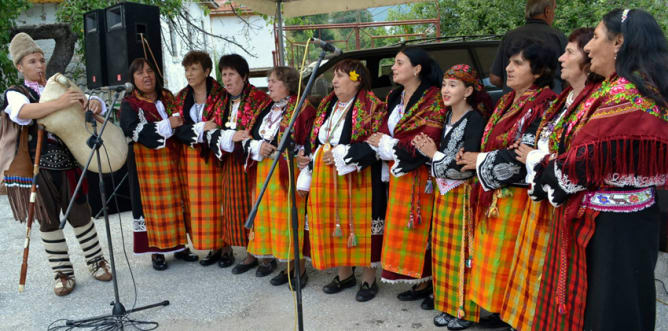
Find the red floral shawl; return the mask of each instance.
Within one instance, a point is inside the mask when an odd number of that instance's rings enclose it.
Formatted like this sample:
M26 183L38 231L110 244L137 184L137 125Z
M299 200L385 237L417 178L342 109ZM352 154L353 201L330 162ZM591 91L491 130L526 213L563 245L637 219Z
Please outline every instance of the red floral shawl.
M385 113L384 103L372 92L361 89L358 93L352 109L352 124L351 143L363 142L372 134L378 131ZM319 132L326 119L328 111L335 96L334 91L328 95L320 102L311 134L310 141L312 147L316 146Z
M222 127L223 123L221 114L223 109L221 106L220 100L224 94L224 90L220 84L211 77L207 77L207 82L212 85L210 90L209 90L203 111L203 117L204 121L208 121L212 120L220 127ZM179 91L176 97L176 105L181 117L185 119L189 114L187 109L183 109L185 105L185 102L188 96L193 93L192 87L188 86Z
M443 103L439 88L435 86L431 86L424 90L422 95L415 104L411 105L410 109L406 109L403 116L398 122L395 127L393 137L399 140L398 146L403 149L410 152L415 156L416 150L411 142L416 135L420 133L424 133L431 137L438 146L440 140L446 113L446 108ZM388 109L387 113L380 128L380 132L390 135L388 124L389 115L393 109ZM386 102L389 108L390 96L396 93L400 93L401 89L389 92Z
M143 97L136 88L130 95L125 97L124 100L130 104L135 111L143 110L144 116L148 122L154 122L161 121L162 119L153 100ZM177 111L176 106L176 101L172 93L164 88L158 98L164 105L167 115L170 116Z

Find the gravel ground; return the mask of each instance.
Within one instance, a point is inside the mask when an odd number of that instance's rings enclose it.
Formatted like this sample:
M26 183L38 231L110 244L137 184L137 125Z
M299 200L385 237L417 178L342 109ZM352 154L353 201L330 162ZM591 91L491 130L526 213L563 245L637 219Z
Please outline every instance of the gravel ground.
M137 306L170 300L169 306L133 313L130 318L159 322L161 330L291 330L295 325L294 300L286 286L274 287L269 284L269 278L256 278L253 271L237 276L231 274L230 269L221 269L215 265L203 267L196 263L187 263L168 257L169 269L160 273L151 269L150 256L133 256L132 249L131 215L127 212L121 214L120 227L118 215L111 215L110 222L118 273L120 300L128 310L132 307L134 298L133 284L123 250L121 233L125 235L125 247L137 287ZM113 285L94 280L86 270L83 256L70 227L65 230L77 279L76 289L67 297L55 297L52 289L53 281L40 240L38 225L33 228L27 283L24 293L17 293L18 279L26 226L13 221L6 196L0 196L0 261L6 273L0 280L0 330L43 330L58 319L77 319L111 313L109 304L113 299ZM354 298L356 290L350 289L335 295L326 295L320 289L334 277L334 271L316 272L309 267L309 281L303 292L304 325L306 330L375 330L392 329L447 330L433 327L432 319L436 313L419 309L419 302L400 302L394 297L409 286L380 284L380 291L377 298L367 303L357 303ZM657 330L668 330L668 306L657 302ZM668 285L668 254L662 253L655 274ZM106 232L103 220L95 220L107 258ZM668 303L668 297L657 281L657 298ZM243 255L242 251L236 251L237 262ZM483 330L478 327L469 330ZM196 252L202 256L206 252Z

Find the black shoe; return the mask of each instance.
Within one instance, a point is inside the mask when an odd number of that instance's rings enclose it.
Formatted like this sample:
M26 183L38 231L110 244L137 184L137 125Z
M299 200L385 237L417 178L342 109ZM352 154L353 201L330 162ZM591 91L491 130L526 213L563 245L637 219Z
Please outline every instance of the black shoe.
M444 312L441 312L440 314L434 317L433 322L435 326L439 327L443 327L448 326L450 321L454 319L455 317Z
M168 267L167 262L166 264L165 258L163 254L152 254L152 266L154 270L161 271L166 270Z
M509 328L511 326L501 320L499 314L495 313L485 318L481 318L478 324L482 327L485 328L500 328L504 327Z
M271 284L275 286L279 286L287 283L288 281L288 276L286 270L282 270L277 276L273 277L270 281Z
M237 274L242 274L259 265L258 260L258 259L254 259L253 262L247 264L241 263L237 264L232 270L232 274L239 275Z
M472 321L464 320L457 318L452 318L449 322L447 326L448 330L454 331L455 330L463 330L468 328L472 326L473 322Z
M424 310L433 310L434 308L434 301L433 294L431 294L425 298L422 302L421 304L421 308Z
M356 295L356 300L359 302L365 302L371 300L375 297L378 292L378 286L376 281L375 278L373 284L369 286L368 282L363 282L358 291Z
M426 298L433 292L432 284L421 290L415 290L418 285L413 285L410 290L404 292L398 293L397 298L401 301L413 301Z
M300 281L301 289L303 289L306 285L308 280L308 276L305 270L304 273L300 275ZM290 281L290 287L293 292L296 288L296 278L291 276Z
M220 259L221 255L221 250L211 250L207 255L207 256L199 261L199 263L203 266L208 266L215 263Z
M174 254L175 259L184 260L182 261L190 262L194 262L198 260L199 259L198 255L195 254L190 251L189 248L187 248L183 250L175 253Z
M235 260L232 249L230 251L223 253L220 258L218 262L218 266L221 268L226 268L231 266L234 264Z
M356 285L356 281L354 273L347 278L342 281L340 280L338 275L328 284L323 287L323 292L330 294L334 294L339 292L344 289L352 287Z
M270 262L266 263L260 264L256 270L256 277L264 277L270 274L276 269L277 265L276 259L272 259Z

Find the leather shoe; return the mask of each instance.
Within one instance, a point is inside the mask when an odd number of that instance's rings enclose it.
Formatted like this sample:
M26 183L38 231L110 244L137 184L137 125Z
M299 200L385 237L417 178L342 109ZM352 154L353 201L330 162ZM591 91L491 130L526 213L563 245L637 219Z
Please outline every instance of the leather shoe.
M373 284L369 286L368 282L363 282L358 291L356 295L356 300L359 302L365 302L373 299L376 295L378 291L378 287L377 282L378 281L374 280Z
M254 259L254 261L250 263L246 264L242 263L237 264L232 270L232 274L240 274L244 273L257 266L258 266L258 259Z
M175 259L182 260L188 262L194 262L198 260L199 259L198 255L195 254L190 251L188 247L183 250L175 253L174 254Z
M200 265L204 266L208 266L215 263L220 259L221 255L221 250L211 250L207 255L207 256L199 261Z
M154 270L161 271L166 270L168 267L163 254L152 254L152 266Z
M277 276L273 277L270 281L271 284L275 286L279 286L284 284L288 282L288 276L286 270L282 270Z
M397 298L401 301L413 301L426 298L433 292L432 284L421 290L416 290L418 285L413 285L410 290L404 292L398 293Z
M235 260L234 256L232 251L230 249L230 251L223 253L220 258L218 262L218 266L221 268L226 268L231 266L234 264Z
M339 292L344 289L352 287L356 285L356 281L354 273L352 275L342 281L340 280L338 275L328 284L323 287L323 292L330 294L334 294Z
M434 317L433 322L435 326L439 327L443 327L448 326L450 321L455 318L451 315L447 313L443 312L440 313L440 314Z
M256 270L256 277L264 277L270 274L276 269L277 265L277 263L275 259L273 259L269 262L260 264Z
M434 303L433 294L431 294L425 298L422 302L421 304L421 308L424 310L433 310L434 308Z
M304 273L300 275L300 281L301 289L303 289L307 283L308 279L308 276L305 270ZM291 277L290 280L290 285L291 290L295 290L296 288L296 279L295 277Z
M451 331L458 330L463 330L468 328L472 326L474 322L457 318L452 318L449 322L447 326L449 331L450 329Z

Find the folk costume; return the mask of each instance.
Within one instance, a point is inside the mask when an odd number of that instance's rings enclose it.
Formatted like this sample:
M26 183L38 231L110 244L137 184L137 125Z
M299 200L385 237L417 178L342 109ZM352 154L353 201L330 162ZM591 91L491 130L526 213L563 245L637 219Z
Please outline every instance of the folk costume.
M386 206L386 187L381 180L381 163L377 160L365 141L371 134L378 131L384 112L384 103L371 92L360 89L355 97L347 102L340 102L333 92L324 98L320 103L305 154L311 155L312 161L308 168L301 171L297 189L310 191L307 206L309 243L311 260L314 268L321 270L335 267L352 266L374 267L380 260L380 252L382 245L384 215ZM325 150L332 150L335 165L326 165L322 158Z
M280 157L277 171L273 174L258 210L249 237L248 252L259 258L276 258L284 262L293 259L295 255L293 241L296 237L292 233L292 217L291 212L292 196L289 190L290 182L290 173L287 156L284 152ZM244 149L247 155L247 167L256 162L257 171L253 189L255 193L253 200L257 199L257 195L261 189L273 163L273 157L263 158L260 152L261 142L267 142L277 147L285 132L299 100L294 95L277 102L273 102L263 109L258 116L251 130L252 138L244 142ZM295 154L306 143L317 110L306 101L296 120L290 139L294 142ZM305 199L295 193L299 224L299 247L303 248L304 243ZM297 177L298 172L295 168L294 173ZM302 250L299 255L303 257Z
M223 192L224 188L221 184L222 178L222 168L219 160L213 156L209 147L205 140L205 133L203 129L205 122L213 120L218 126L222 128L222 105L220 101L224 94L224 90L220 84L209 76L206 80L207 98L204 104L195 104L193 87L187 86L176 95L176 108L179 114L184 120L184 124L174 130L176 139L184 145L181 149L181 159L183 182L184 205L190 237L194 248L198 250L218 250L226 246L223 240L223 217L221 211Z
M584 103L584 108L576 116L588 119L569 124L559 142L559 156L553 159L546 158L536 165L536 174L532 183L533 195L547 198L557 208L546 257L534 330L609 330L614 329L653 330L655 321L655 305L654 268L657 260L659 223L658 208L655 202L655 188L666 185L668 169L668 118L665 105L658 105L651 99L641 95L635 85L625 78L614 75L603 83Z
M131 138L127 164L133 214L134 254L152 253L158 254L183 250L187 244L184 200L180 161L183 147L172 138L174 133L168 118L177 112L175 100L170 91L164 89L155 102L144 97L136 90L124 98L120 112L120 125L127 137Z
M543 274L543 267L552 225L554 209L546 200L529 202L522 215L507 286L500 316L502 320L520 330L531 330L534 318L540 285ZM576 96L570 86L560 94L545 113L536 133L535 150L528 154L525 167L527 172L526 183L532 183L535 165L548 155L557 155L559 151L559 142L567 126L574 125L583 118L575 115L584 110L584 102L599 85L595 83L590 83Z
M383 269L382 280L389 283L401 282L416 284L431 280L430 234L431 220L434 197L433 192L433 183L427 163L428 159L416 151L411 142L418 133L425 133L439 144L445 116L445 110L439 88L422 83L414 93L407 104L403 104L403 86L389 93L387 100L387 108L389 112L383 121L380 131L383 135L377 149L378 156L383 160L390 161L389 191L381 261Z
M513 102L516 92L512 91L504 95L499 101L485 128L481 144L481 153L477 155L476 170L478 181L473 185L471 197L472 212L475 222L471 279L471 299L481 307L491 312L500 312L501 310L520 224L522 220L520 216L530 203L525 182L526 170L523 164L516 159L516 154L509 146L519 140L530 146L535 145L535 134L545 110L556 96L549 88L533 86L522 93L517 101Z
M40 171L37 177L37 192L35 210L35 217L40 225L40 234L55 280L54 292L59 296L69 294L75 286L74 269L69 257L68 248L63 231L59 228L61 212L66 210L70 201L75 199L67 220L73 228L75 235L84 254L89 271L97 280L110 281L112 276L102 251L94 223L91 218L91 212L85 188L73 197L76 183L82 172L78 164L65 144L55 135L47 131L44 135L44 141L39 162ZM22 222L27 221L30 190L33 181L32 170L37 144L37 125L35 120L20 118L20 111L24 105L38 102L44 86L37 82L25 80L24 84L10 87L4 94L2 121L13 127L12 132L18 132L16 154L11 155L12 161L5 173L3 181L7 188L10 205L15 219ZM10 52L16 66L25 56L38 52L44 54L28 34L19 33L10 42ZM107 111L102 99L91 97L101 102L103 112Z
M434 299L434 309L459 319L475 322L479 320L479 307L469 298L470 256L473 235L472 218L470 214L469 197L475 172L471 171L461 171L462 166L456 164L456 156L460 149L470 152L479 152L481 139L486 121L483 114L489 112L488 104L482 101L455 122L451 121L452 111L448 108L440 144L431 161L431 175L435 182L431 240ZM458 79L467 84L472 84L476 93L487 96L475 73L467 66L456 66L445 72L444 78ZM480 96L479 100L486 100Z
M215 130L208 131L206 137L210 148L222 163L222 186L223 190L222 201L223 233L223 240L227 245L246 247L248 243L248 232L244 225L253 201L252 191L255 184L255 167L245 168L245 156L241 142L236 143L231 140L236 130L250 130L257 116L271 101L267 94L248 83L244 88L240 96L232 96L226 92L220 98L223 127Z

